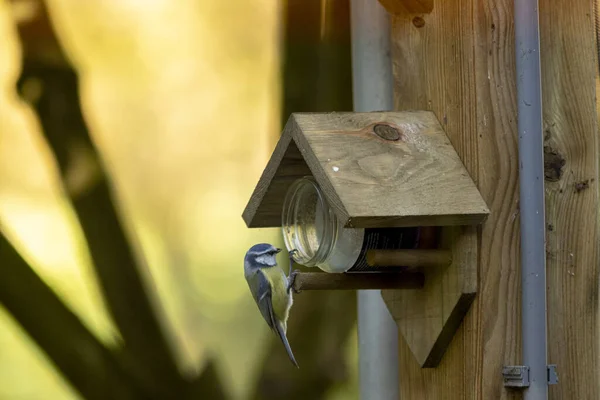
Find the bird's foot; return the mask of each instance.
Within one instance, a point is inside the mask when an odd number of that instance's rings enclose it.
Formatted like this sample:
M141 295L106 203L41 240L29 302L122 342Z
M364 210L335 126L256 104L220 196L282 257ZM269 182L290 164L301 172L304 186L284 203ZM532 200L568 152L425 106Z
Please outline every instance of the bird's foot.
M296 277L299 272L298 270L295 270L291 272L289 278L288 276L287 293L289 294L291 289L292 290L297 294L301 292L294 287Z
M290 272L292 267L292 266L294 262L293 255L299 252L298 251L297 249L293 249L291 250L290 250L288 254L289 254L290 268Z

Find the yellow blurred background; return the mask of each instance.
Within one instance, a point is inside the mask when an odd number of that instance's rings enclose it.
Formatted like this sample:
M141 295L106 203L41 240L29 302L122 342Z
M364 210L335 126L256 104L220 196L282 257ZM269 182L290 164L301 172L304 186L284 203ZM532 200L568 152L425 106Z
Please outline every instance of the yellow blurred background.
M280 57L281 4L274 0L233 1L161 0L47 0L48 15L64 51L79 77L81 106L87 126L114 184L122 214L127 216L128 232L134 232L148 261L148 276L160 302L181 370L188 374L200 373L208 354L217 358L219 377L232 398L247 398L259 371L270 333L252 301L242 274L242 255L256 242L281 243L278 229L248 230L240 216L279 135L281 110ZM22 53L17 27L35 16L40 2L0 0L0 227L40 275L103 343L115 343L119 336L103 301L81 230L61 182L54 158L46 142L35 112L16 95L15 83L20 73ZM0 308L0 399L76 399L79 395L58 373L48 359L4 309ZM356 398L356 340L353 334L344 346L352 367L351 380L331 390L327 398ZM42 84L34 80L26 83L30 94L45 90Z

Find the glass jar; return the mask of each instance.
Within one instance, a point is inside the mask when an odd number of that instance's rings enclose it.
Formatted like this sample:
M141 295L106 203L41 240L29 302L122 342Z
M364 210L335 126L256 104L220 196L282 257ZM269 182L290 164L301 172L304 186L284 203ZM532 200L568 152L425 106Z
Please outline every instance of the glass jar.
M292 257L296 263L309 267L317 267L326 272L332 273L385 270L390 272L390 267L373 268L366 264L366 252L370 249L389 249L412 248L416 247L418 240L418 228L344 228L343 224L331 208L314 178L308 176L296 180L289 188L284 199L282 214L282 231L287 251L298 250Z

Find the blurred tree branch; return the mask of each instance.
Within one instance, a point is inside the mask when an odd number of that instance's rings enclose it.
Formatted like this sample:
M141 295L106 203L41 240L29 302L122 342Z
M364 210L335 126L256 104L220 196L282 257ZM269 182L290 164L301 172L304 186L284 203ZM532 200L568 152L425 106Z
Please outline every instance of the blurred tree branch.
M140 268L121 224L106 176L88 183L87 187L71 200L85 236L99 283L109 310L124 340L123 357L140 372L145 382L157 392L171 393L183 390L183 381L179 374L162 326L154 310L158 303L153 301L141 274ZM27 82L34 79L40 82L43 89L33 106L38 116L48 143L53 151L63 178L76 166L72 165L74 151L85 151L91 154L96 154L88 134L80 109L78 96L77 77L73 70L62 67L34 64L24 60L19 86L21 90Z
M213 363L209 362L203 373L191 382L180 375L154 302L143 275L143 260L133 250L134 239L125 234L107 177L101 173L101 162L90 138L80 108L76 74L69 66L43 9L43 22L33 28L29 25L35 21L25 21L19 29L25 50L22 75L18 85L23 98L31 103L39 116L46 138L54 153L87 241L107 305L126 343L117 357L106 350L88 345L108 361L101 368L115 367L111 373L85 363L75 354L63 354L52 347L56 341L69 336L58 319L68 321L68 310L54 294L57 319L37 318L20 292L0 284L0 296L16 319L50 356L64 375L88 398L197 398L221 399L225 397ZM290 320L289 337L301 367L300 371L292 367L279 341L273 336L252 399L323 399L332 385L347 380L345 345L356 320L356 300L354 292L306 293L297 296ZM284 121L292 112L313 111L343 111L352 109L349 15L348 0L316 1L291 0L287 3L284 71ZM38 281L39 285L27 283L27 297L43 299L44 287L53 295L27 264L15 264L28 279ZM116 374L112 379L124 379L122 393L116 383L110 387L119 393L96 397L88 388L103 382L110 386L104 374ZM82 153L95 166L83 181L72 178L74 173L82 170L81 157ZM34 42L43 37L55 46L50 59ZM121 368L128 377L118 375ZM0 259L4 263L4 255L0 251ZM42 86L42 91L30 90Z
M134 254L133 239L127 237L119 216L107 177L101 174L92 175L77 192L70 192L74 208L84 232L106 303L125 343L120 350L119 359L131 375L129 377L144 387L146 393L153 393L147 397L125 391L106 396L97 395L110 389L117 391L116 383L95 395L87 388L105 384L106 364L91 365L73 354L63 354L52 346L68 337L67 326L48 318L33 318L26 312L30 306L17 291L4 286L3 301L27 331L45 351L54 355L53 359L61 371L87 398L181 398L187 394L196 398L208 395L212 398L225 398L217 379L208 380L201 375L191 382L181 376L161 322L156 312L159 305L144 280L142 256ZM69 66L51 27L43 2L35 2L39 6L37 18L24 20L19 26L20 37L25 49L22 73L17 86L24 100L29 101L37 113L47 140L53 151L64 181L70 182L69 176L80 167L78 155L87 154L93 163L99 163L99 158L90 138L80 109L77 76ZM26 288L27 297L36 298L50 297L49 290L24 261L13 265L26 282L38 282ZM39 54L40 48L29 42L41 38L52 47L53 63ZM64 304L50 291L57 314L66 313ZM203 373L216 378L214 363L209 362ZM96 342L96 352L108 358L110 353ZM3 254L10 260L11 253Z
M194 379L192 381L187 389L185 398L192 400L200 399L215 400L225 400L227 397L223 389L223 385L216 367L215 358L209 358L207 364L201 373Z
M284 14L285 26L283 76L284 102L282 119L285 124L291 112L352 111L352 86L349 0L317 1L291 0L286 3ZM300 366L298 371L292 366L279 340L273 337L252 399L323 399L333 384L349 380L345 357L345 346L356 321L356 294L352 291L327 292L304 292L296 296L288 324L288 337Z
M113 399L118 400L141 399L146 398L140 388L136 387L123 366L114 356L83 324L79 319L39 277L0 232L0 257L2 268L2 276L0 280L0 301L15 319L49 357L67 379L85 398L93 400Z

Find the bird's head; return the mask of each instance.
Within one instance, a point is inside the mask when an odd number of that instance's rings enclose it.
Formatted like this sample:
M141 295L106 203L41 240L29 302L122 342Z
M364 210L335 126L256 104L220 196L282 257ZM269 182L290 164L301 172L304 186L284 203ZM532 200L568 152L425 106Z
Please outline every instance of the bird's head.
M246 254L245 261L249 263L253 266L261 268L270 267L277 265L276 256L282 250L279 248L277 248L270 244L264 243L260 243L262 244L257 244L251 247Z

